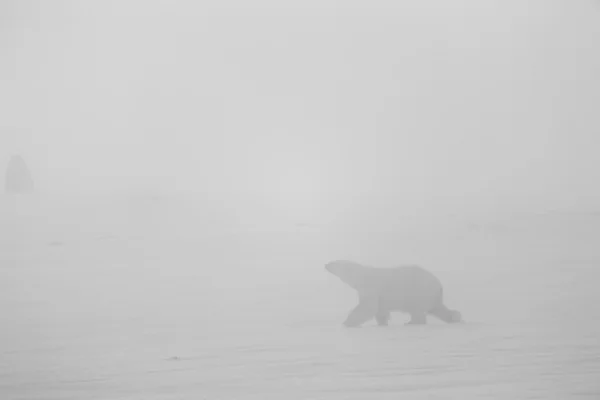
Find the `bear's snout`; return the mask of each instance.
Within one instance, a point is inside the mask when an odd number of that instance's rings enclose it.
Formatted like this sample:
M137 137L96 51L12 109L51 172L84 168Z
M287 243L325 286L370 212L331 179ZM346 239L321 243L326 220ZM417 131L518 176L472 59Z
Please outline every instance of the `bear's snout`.
M325 269L330 273L336 275L338 275L337 274L339 270L335 267L337 266L331 263L329 263L325 265Z

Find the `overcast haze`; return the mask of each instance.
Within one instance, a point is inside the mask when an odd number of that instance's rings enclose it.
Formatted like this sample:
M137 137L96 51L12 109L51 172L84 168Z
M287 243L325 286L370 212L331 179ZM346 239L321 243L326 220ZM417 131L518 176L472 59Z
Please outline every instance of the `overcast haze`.
M2 160L17 151L34 167L39 186L48 191L141 187L245 194L308 216L349 196L407 202L408 207L429 202L483 206L548 208L592 205L598 198L598 167L595 148L600 116L594 112L600 96L599 4L586 1L487 1L341 2L211 1L80 1L5 1L2 10L1 84Z

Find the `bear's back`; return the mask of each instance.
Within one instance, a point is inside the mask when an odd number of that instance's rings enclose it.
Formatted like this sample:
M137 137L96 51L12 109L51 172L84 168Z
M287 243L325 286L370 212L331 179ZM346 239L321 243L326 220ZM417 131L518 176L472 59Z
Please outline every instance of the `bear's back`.
M440 282L432 273L421 267L416 265L407 265L390 268L377 268L375 273L378 277L380 299L384 302L392 309L396 308L403 309L415 307L415 306L429 308L441 299L441 295L442 287Z
M402 265L389 268L374 268L379 278L391 283L397 284L401 283L410 284L410 285L427 283L440 285L440 282L431 272L420 266L416 265Z

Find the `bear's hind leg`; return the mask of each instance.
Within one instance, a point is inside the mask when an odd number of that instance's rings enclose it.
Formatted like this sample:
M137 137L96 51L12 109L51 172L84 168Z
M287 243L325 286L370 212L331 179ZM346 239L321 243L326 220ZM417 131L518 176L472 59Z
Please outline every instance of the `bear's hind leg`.
M462 317L460 312L456 310L452 310L447 308L444 304L440 304L434 309L429 313L432 315L447 323L462 323Z
M376 315L375 316L376 321L379 326L387 326L390 318L390 312L387 310L383 309L379 309Z

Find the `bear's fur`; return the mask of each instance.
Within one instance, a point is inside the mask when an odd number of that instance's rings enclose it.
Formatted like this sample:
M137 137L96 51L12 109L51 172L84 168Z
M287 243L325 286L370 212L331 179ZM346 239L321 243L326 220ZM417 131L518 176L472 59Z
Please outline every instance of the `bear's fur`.
M448 323L462 322L461 313L455 310L448 309L443 302L443 289L439 280L430 272L420 266L412 265L401 266L393 268L376 268L345 260L336 260L325 265L327 271L335 275L358 292L359 298L359 303L349 314L343 325L350 327L355 327L360 325L374 317L379 326L387 325L391 312L396 311L407 313L411 316L410 324L425 324L427 314L432 315Z

